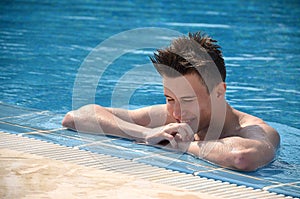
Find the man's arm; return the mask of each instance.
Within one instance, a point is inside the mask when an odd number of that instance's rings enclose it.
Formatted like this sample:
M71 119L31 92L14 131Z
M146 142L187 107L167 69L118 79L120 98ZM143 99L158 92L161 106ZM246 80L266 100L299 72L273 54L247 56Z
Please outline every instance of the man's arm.
M265 124L257 126L251 126L245 127L240 130L239 136L235 136L223 138L219 140L205 141L195 141L188 145L183 142L179 143L178 145L181 150L185 150L189 153L214 163L228 168L246 171L251 171L255 170L260 167L265 165L271 161L274 157L279 144L279 136L277 132L272 128Z
M107 110L117 117L128 122L137 124L138 125L150 128L154 128L163 126L170 123L176 122L173 117L170 116L166 108L166 107L165 103L161 105L157 105L149 106L133 110L128 110L117 108L106 108Z
M146 142L147 136L152 133L155 133L153 128L162 126L172 121L171 117L169 117L166 109L165 105L160 105L152 106L134 110L129 110L113 108L107 108L97 105L86 105L77 110L67 113L64 118L62 122L63 126L73 130L92 133L101 134L105 134L117 136L132 139L134 140ZM160 139L165 139L162 135Z

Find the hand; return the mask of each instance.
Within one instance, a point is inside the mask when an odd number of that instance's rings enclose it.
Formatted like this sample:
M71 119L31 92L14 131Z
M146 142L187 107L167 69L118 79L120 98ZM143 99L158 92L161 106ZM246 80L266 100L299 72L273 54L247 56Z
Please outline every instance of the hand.
M146 143L152 145L158 144L160 142L164 140L170 141L169 142L172 148L177 148L179 142L190 142L194 140L194 133L189 125L185 123L171 123L169 124L161 127L155 128L149 132L146 138Z

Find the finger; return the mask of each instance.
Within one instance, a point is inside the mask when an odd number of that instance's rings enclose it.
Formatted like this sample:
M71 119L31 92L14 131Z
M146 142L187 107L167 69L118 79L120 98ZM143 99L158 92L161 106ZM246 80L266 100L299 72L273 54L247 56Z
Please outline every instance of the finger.
M172 148L177 148L177 143L174 137L171 135L167 133L164 133L163 137L164 135L164 139L168 140L169 142L169 146L170 144Z
M174 136L174 139L177 141L183 141L184 140L182 135L178 133Z
M192 141L194 138L194 133L190 126L189 125L185 123L181 123L180 127L182 127L178 130L180 131L178 132L182 134L185 141Z
M176 137L177 134L181 134L177 138L181 139L183 141L193 141L194 137L194 133L189 125L185 123L170 123L164 127L164 132L165 132L175 137Z
M170 125L172 126L168 126L166 127L168 128L164 129L165 133L166 133L173 136L176 140L181 141L188 140L188 136L184 129L179 125Z
M179 128L178 131L177 136L181 138L181 141L185 141L184 142L188 141L188 135L185 129L183 128Z
M175 139L171 139L170 141L169 139L169 142L172 148L177 148L177 141L176 143Z
M181 128L177 123L176 124L172 124L165 126L164 131L164 132L173 136L174 136L178 133L178 129Z
M173 140L175 138L173 136L167 133L164 133L163 136L163 138L169 141Z
M177 129L177 133L175 137L179 138L181 141L189 141L190 140L189 137L188 133L186 129L182 127L181 127Z

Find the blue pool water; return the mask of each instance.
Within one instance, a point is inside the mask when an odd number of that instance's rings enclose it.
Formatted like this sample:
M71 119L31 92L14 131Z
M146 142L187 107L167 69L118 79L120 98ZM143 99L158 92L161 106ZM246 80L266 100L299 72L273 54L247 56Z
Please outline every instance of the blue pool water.
M285 176L287 182L299 180L300 162L299 154L300 146L298 140L300 136L300 104L299 100L300 92L299 76L300 72L300 24L300 2L296 0L278 1L242 1L226 0L221 2L191 1L150 1L146 3L142 1L116 1L76 0L71 3L65 0L53 1L16 0L16 1L0 1L0 102L26 107L52 111L58 114L62 114L72 109L72 95L76 78L84 60L94 48L102 42L119 33L139 28L152 27L164 28L176 31L183 34L203 30L217 40L222 47L228 74L227 83L228 87L227 98L230 104L238 109L262 118L267 121L280 132L282 139L281 151L276 160L266 168L253 174L267 177L274 175ZM96 91L95 98L96 103L106 106L114 105L112 97L117 86L123 94L133 89L135 90L129 98L130 108L134 108L154 104L164 103L164 99L161 82L158 76L148 76L144 73L136 73L129 82L119 85L121 78L136 66L150 64L149 57L155 48L151 47L124 54L116 59L103 73ZM152 42L156 44L167 45L170 38L161 37ZM102 49L104 53L112 49ZM127 104L117 104L122 107Z

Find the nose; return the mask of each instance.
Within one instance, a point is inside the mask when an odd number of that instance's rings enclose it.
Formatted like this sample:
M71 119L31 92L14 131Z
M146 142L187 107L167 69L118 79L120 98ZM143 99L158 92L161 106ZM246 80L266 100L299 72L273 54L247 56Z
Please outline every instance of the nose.
M175 119L180 121L182 117L182 113L181 108L179 103L175 103L173 107L173 116Z

